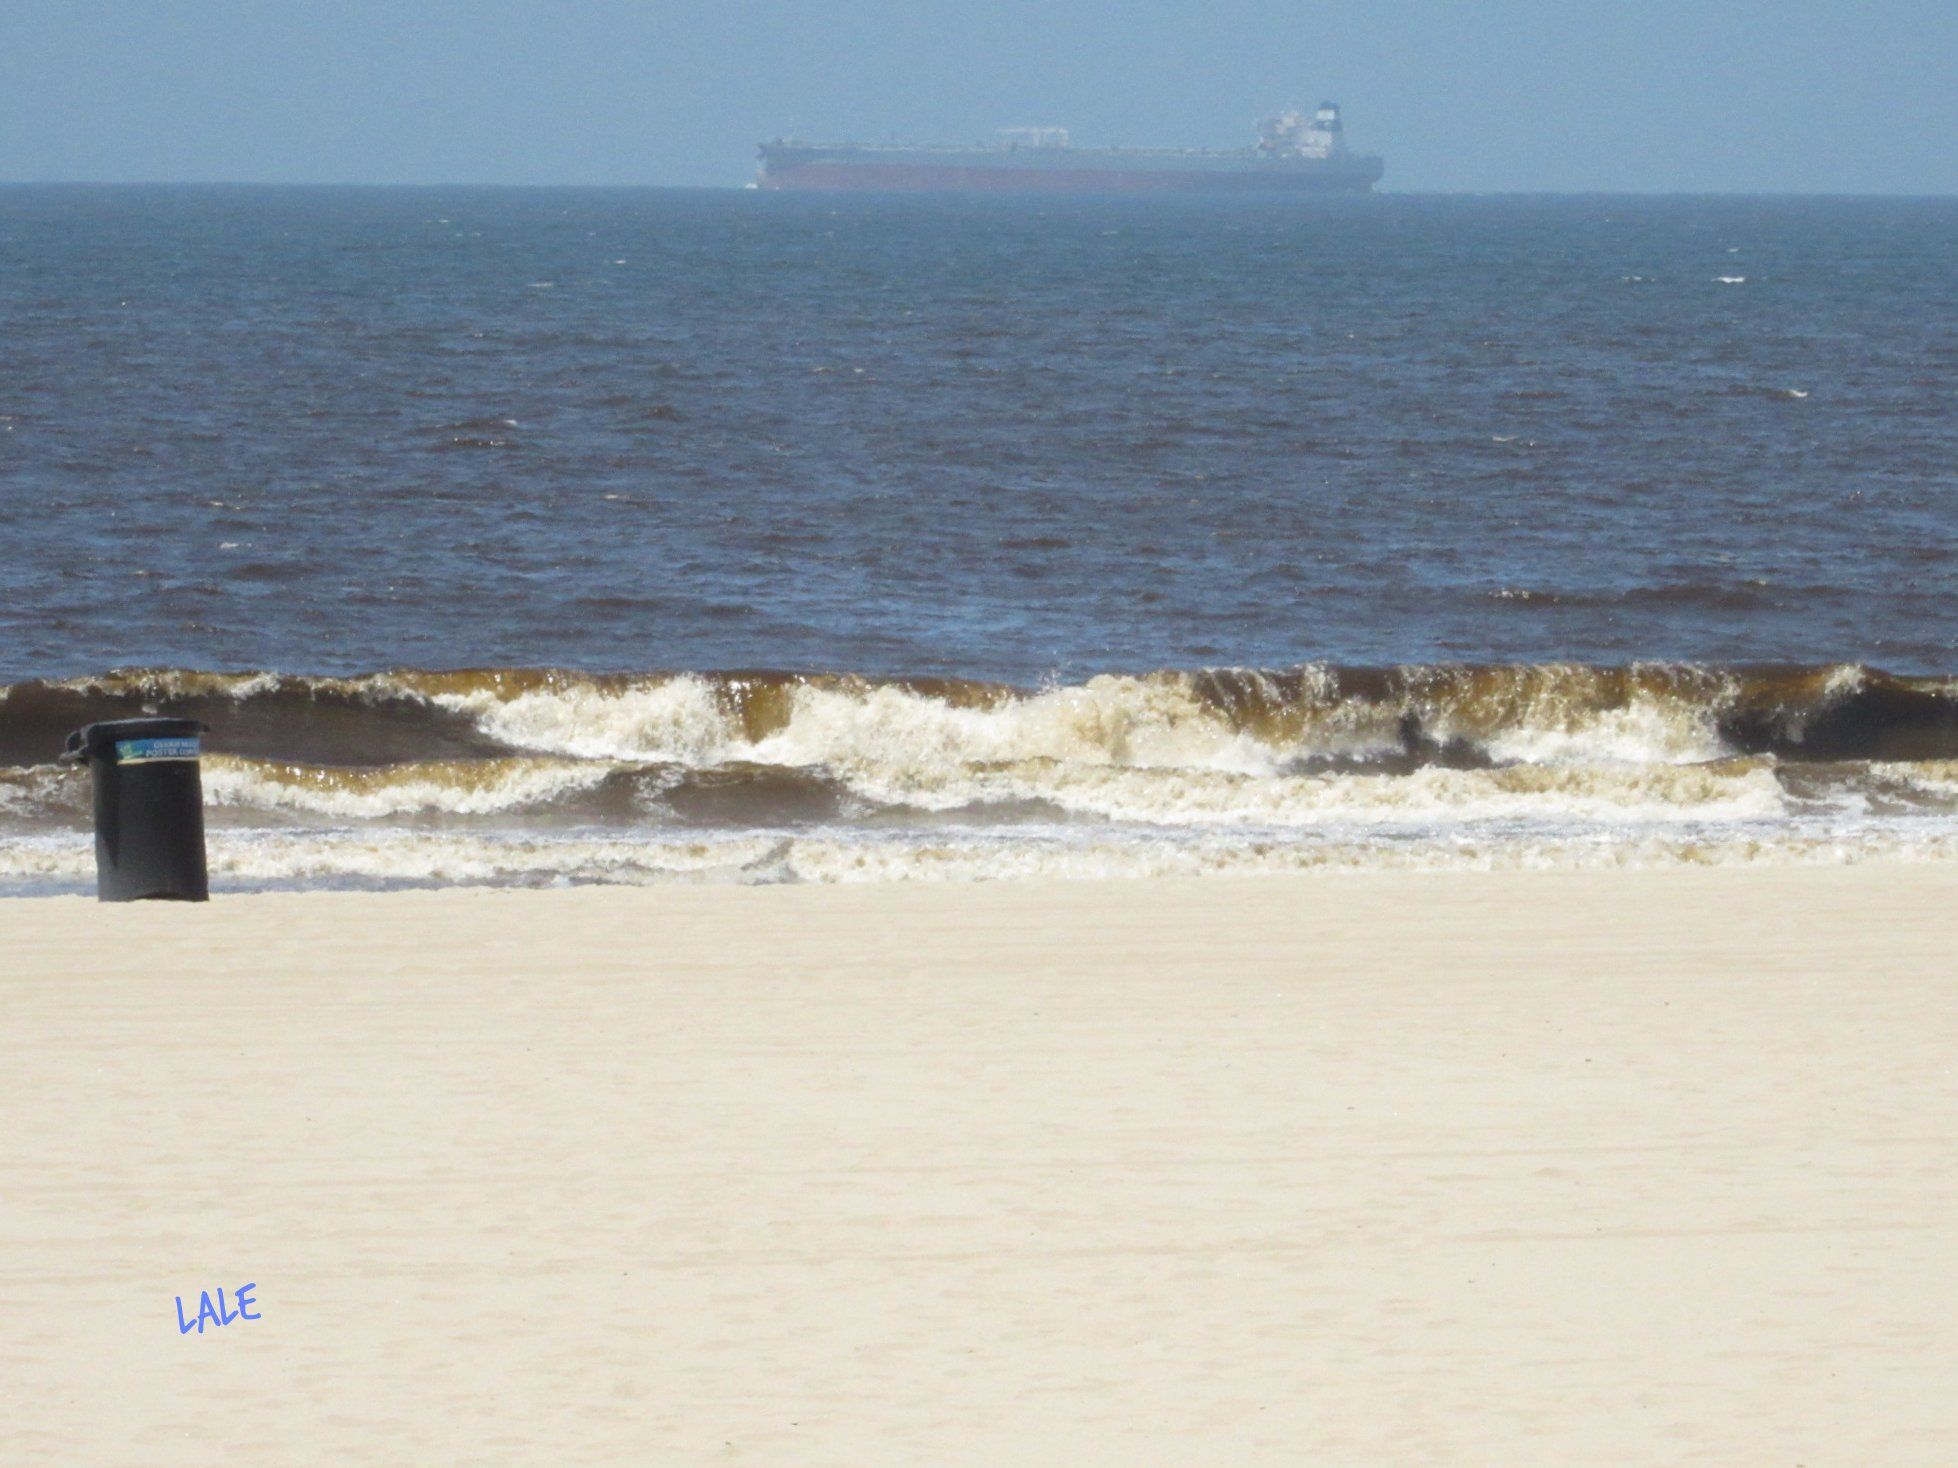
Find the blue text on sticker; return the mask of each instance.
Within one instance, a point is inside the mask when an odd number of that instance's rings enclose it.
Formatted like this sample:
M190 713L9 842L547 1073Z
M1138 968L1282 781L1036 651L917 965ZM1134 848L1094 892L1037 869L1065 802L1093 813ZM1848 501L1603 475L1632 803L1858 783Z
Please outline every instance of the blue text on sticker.
M131 763L155 760L171 760L198 759L200 751L200 740L195 737L174 737L124 740L116 741L115 750L117 763Z

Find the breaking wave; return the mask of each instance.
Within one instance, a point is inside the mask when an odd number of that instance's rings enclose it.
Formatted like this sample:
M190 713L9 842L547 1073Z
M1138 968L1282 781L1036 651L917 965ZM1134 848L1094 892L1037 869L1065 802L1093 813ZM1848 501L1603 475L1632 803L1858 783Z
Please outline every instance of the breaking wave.
M346 678L147 669L0 687L0 764L40 764L78 723L168 708L212 725L212 748L253 757L349 765L534 753L586 759L661 759L701 765L744 756L774 763L973 761L1040 758L1262 772L1300 761L1377 761L1398 765L1540 761L1574 757L1680 762L1767 752L1785 760L1958 758L1958 680L1900 677L1855 665L1726 669L1674 664L1354 667L1310 665L1284 670L1215 669L1098 676L1080 684L1032 690L952 678L889 679L763 672L602 675L539 669L396 671Z
M1943 850L1944 821L1958 821L1958 682L1854 667L1734 668L1648 664L1171 670L1031 689L957 679L742 672L596 675L544 669L400 670L348 678L139 669L0 689L0 881L35 880L28 853L66 850L87 828L86 777L50 762L70 729L95 720L168 712L208 724L204 777L218 871L227 851L255 853L236 872L251 880L311 882L393 870L402 881L688 874L680 850L713 850L706 867L741 880L1062 870L1275 869L1361 852L1406 863L1492 852L1687 851Z

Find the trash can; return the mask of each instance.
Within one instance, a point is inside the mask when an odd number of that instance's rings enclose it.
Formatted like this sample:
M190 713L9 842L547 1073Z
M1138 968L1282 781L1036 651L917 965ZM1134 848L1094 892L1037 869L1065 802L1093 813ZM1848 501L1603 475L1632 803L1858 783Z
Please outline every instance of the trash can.
M208 887L202 805L199 737L206 727L194 719L146 718L94 723L69 735L62 763L87 763L92 777L98 896L104 902L152 899L207 901Z

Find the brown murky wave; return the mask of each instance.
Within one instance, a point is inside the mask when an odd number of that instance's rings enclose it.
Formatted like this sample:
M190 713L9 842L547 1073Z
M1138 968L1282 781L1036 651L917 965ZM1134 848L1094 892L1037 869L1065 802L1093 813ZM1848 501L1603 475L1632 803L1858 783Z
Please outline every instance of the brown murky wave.
M1108 675L1040 689L944 678L888 679L759 671L598 675L545 669L400 670L346 678L139 669L0 689L0 891L80 890L89 868L87 776L52 762L69 730L89 721L168 711L208 723L203 776L215 869L258 883L600 880L859 880L904 877L1278 870L1322 864L1838 859L1958 852L1958 684L1855 667L1768 668L1533 666L1307 667L1275 670L1213 669Z
M1408 771L1430 766L1475 768L1531 761L1533 745L1638 762L1769 754L1784 762L1958 759L1958 680L1902 677L1855 665L1743 667L1643 664L1620 668L1577 665L1233 668L1106 676L1068 687L1033 689L950 678L883 679L770 671L598 674L545 669L397 670L352 677L128 669L80 679L24 682L0 688L0 765L33 766L52 761L70 730L92 721L162 712L204 720L210 751L264 761L363 767L541 754L631 758L669 754L682 763L716 763L826 718L821 736L804 740L810 763L885 759L877 741L908 723L989 715L996 728L975 742L1001 757L1075 757L1176 766L1175 731L1190 734L1189 763L1210 767L1219 740L1240 739L1288 766ZM711 724L712 759L684 747L686 718ZM1057 717L1072 720L1067 740L1037 724ZM1138 730L1163 747L1137 755ZM1017 750L1013 720L1026 724Z

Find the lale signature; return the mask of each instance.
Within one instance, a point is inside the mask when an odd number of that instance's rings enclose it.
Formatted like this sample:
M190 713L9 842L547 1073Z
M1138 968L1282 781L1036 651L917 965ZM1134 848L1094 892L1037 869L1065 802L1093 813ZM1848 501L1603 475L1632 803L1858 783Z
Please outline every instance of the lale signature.
M227 1306L224 1288L219 1288L215 1306L210 1291L202 1291L200 1306L193 1320L186 1320L182 1296L176 1297L177 1317L180 1335L189 1333L194 1329L202 1335L207 1321L214 1327L222 1327L239 1320L256 1321L262 1317L250 1308L255 1302L251 1296L256 1287L255 1283L248 1283L235 1290L231 1306Z

